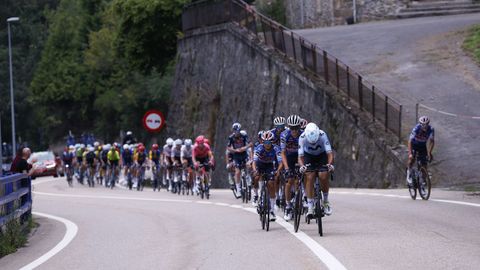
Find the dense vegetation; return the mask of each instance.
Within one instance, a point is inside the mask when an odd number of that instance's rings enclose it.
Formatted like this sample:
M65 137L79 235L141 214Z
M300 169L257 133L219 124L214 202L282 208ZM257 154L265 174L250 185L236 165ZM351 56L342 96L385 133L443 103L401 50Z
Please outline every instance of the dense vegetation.
M469 30L468 35L464 42L463 46L465 50L471 54L476 61L480 64L480 25L476 25Z
M46 148L49 144L63 140L69 130L78 135L83 132L94 132L100 139L111 140L117 138L121 130L132 130L140 137L147 138L141 127L141 118L145 111L153 108L165 111L173 75L177 35L180 30L180 17L183 6L190 0L8 0L0 10L0 41L0 74L0 109L4 141L10 141L10 110L8 64L7 29L5 18L18 15L21 21L12 25L15 103L16 108L17 136L37 148Z

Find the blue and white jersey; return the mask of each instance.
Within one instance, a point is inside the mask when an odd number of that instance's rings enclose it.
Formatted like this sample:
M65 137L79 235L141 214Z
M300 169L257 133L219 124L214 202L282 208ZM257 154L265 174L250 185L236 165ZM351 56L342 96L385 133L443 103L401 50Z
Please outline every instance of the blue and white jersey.
M271 129L270 131L274 136L273 140L272 141L273 144L279 146L280 146L281 139L281 135L283 131L278 130L275 128Z
M281 150L284 151L287 156L297 155L298 153L299 146L298 142L300 136L295 138L292 134L290 129L286 129L281 135L281 141L280 146L281 144ZM302 130L298 132L302 133Z
M299 156L304 156L304 153L311 154L309 155L317 156L325 152L328 153L332 152L332 149L327 135L324 131L320 130L320 135L318 139L315 143L310 143L306 138L305 133L302 133L299 140L299 148L298 152Z
M430 140L434 141L434 129L429 125L426 130L423 130L421 124L417 124L413 129L410 135L410 140L412 144L419 146L426 146L427 141Z
M272 145L271 149L269 150L266 149L263 144L259 144L255 149L254 154L254 162L259 163L273 163L280 164L282 161L280 148L278 146Z

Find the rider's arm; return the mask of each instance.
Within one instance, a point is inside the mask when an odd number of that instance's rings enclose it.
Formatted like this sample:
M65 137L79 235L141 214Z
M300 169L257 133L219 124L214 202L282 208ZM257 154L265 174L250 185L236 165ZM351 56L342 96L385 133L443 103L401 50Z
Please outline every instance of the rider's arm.
M332 151L328 152L327 151L328 163L328 164L333 165L334 160L334 156Z
M211 149L208 153L209 159L211 163L214 163L214 157L212 152Z

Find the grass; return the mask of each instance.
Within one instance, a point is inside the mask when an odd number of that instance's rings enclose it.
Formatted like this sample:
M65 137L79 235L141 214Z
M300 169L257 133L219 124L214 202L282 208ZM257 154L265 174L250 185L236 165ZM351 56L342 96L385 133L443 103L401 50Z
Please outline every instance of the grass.
M468 33L466 39L464 40L463 47L474 59L479 65L480 63L480 25L477 25L468 30Z
M32 229L36 226L32 218L30 217L26 224L22 225L19 221L13 220L7 223L3 229L0 229L0 258L1 258L16 251L19 248L23 246L27 243L28 239L28 235Z

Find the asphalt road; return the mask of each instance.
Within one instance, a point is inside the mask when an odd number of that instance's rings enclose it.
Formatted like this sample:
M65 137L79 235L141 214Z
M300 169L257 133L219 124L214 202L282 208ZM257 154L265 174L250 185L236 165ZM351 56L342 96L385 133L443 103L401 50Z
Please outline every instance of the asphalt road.
M466 29L475 24L480 24L480 13L451 16L430 17L369 23L347 26L340 26L296 31L307 39L314 42L361 74L385 93L404 105L403 137L406 139L415 122L415 104L419 102L432 108L461 116L480 116L480 69L461 49ZM480 153L480 120L466 117L456 117L431 111L421 108L419 113L429 115L436 130L436 145L434 166L437 171L434 181L444 185L470 183L479 183Z
M306 225L302 220L299 234L290 233L292 226L281 219L271 225L271 232L262 231L258 217L252 208L234 199L229 190L213 190L211 200L203 201L195 196L180 196L168 193L164 190L154 193L150 190L140 192L121 189L110 190L102 187L90 188L77 185L69 189L64 179L43 178L35 180L34 193L34 211L61 217L74 223L78 228L78 233L61 251L40 265L38 269L247 269L262 267L268 269L327 269L325 264L334 265L331 270L343 265L346 269L477 269L480 264L480 236L477 231L480 221L480 196L471 196L466 193L434 189L430 201L414 201L409 198L406 190L369 190L333 189L330 196L335 213L324 221L324 237L318 236L315 224ZM67 231L65 226L57 221L37 216L36 220L40 225L31 238L28 246L0 260L1 270L18 269L32 262L54 247Z

